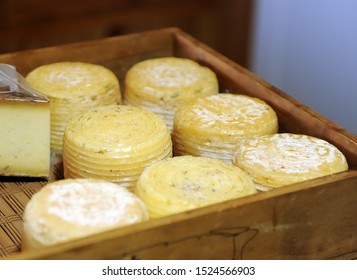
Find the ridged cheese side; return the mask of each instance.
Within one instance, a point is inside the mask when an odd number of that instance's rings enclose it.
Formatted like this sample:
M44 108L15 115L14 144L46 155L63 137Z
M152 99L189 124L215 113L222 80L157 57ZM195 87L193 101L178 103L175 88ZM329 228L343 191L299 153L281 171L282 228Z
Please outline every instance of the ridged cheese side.
M58 62L37 67L28 74L26 78L30 85L45 95L51 102L51 146L57 153L61 154L62 146L63 132L66 124L73 114L98 106L121 103L121 94L118 79L112 71L103 66L89 63L79 62Z
M201 65L192 60L182 58L170 57L150 59L135 64L127 73L125 79L125 85L124 98L126 103L141 107L149 110L161 116L166 122L171 132L174 113L177 108L186 102L201 96L207 96L218 93L218 83L217 78L214 72L208 68Z
M182 106L176 111L174 121L173 138L175 155L185 155L206 156L219 158L231 164L237 147L242 140L251 137L261 135L272 134L278 132L278 120L276 114L272 108L262 100L244 95L240 94L219 94L211 96L198 98L193 101Z
M89 177L103 179L114 182L130 188L134 187L137 180L145 167L156 161L172 156L172 147L171 138L167 126L161 118L153 113L133 106L123 105L105 106L99 107L73 117L68 123L64 133L63 152L64 174L65 178L72 178Z

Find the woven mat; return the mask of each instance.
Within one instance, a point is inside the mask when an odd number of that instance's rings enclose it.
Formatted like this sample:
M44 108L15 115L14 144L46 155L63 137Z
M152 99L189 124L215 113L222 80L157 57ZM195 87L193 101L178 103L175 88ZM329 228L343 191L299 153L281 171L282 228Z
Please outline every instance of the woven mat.
M63 178L63 173L62 162L57 158L52 168L51 176L50 176L49 180L34 178L0 177L0 258L4 258L10 255L21 251L22 222L22 218L25 206L32 196L36 192L49 182Z

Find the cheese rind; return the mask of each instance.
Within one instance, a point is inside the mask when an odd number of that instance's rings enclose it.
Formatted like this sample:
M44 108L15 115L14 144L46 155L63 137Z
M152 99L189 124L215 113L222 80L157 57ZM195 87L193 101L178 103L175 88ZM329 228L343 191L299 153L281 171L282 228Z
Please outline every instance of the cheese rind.
M124 188L112 183L100 180L88 179L68 179L53 182L46 185L34 195L26 206L23 217L24 221L23 226L22 249L34 249L65 242L108 230L125 226L144 221L148 219L148 215L146 207L141 200Z
M171 131L175 111L178 107L187 102L200 96L208 96L218 93L218 81L214 72L210 69L199 64L193 60L174 57L162 57L141 61L131 67L128 71L125 77L125 82L124 99L125 103L137 106L151 111L163 118Z
M63 134L66 124L74 114L94 107L113 104L121 103L121 93L118 79L111 70L103 66L89 63L79 62L59 62L40 66L32 70L26 77L27 82L33 87L45 95L51 102L51 148L55 150L57 154L62 154L62 146Z
M146 168L140 177L136 187L136 193L144 202L147 205L150 217L154 218L173 214L219 202L249 195L257 192L255 188L252 180L246 172L231 164L227 164L220 160L206 157L180 156L164 160L159 161Z
M275 111L266 103L262 100L244 95L240 94L222 94L224 93L205 97L201 97L181 106L176 112L174 120L173 139L175 155L183 155L206 156L222 159L228 163L232 162L237 147L241 141L247 138L256 136L276 133L278 130L278 120Z
M167 127L164 121L158 116L151 112L137 107L126 105L118 105L114 106L103 106L78 114L69 121L64 132L63 149L63 156L64 174L65 178L95 178L102 179L113 182L132 189L135 185L138 178L145 167L159 160L172 156L172 144L170 135Z
M238 166L250 174L257 185L258 189L265 190L272 188L276 188L312 179L347 170L348 166L345 156L333 145L322 139L306 135L286 133L262 136L246 140L239 147L234 158L234 164Z

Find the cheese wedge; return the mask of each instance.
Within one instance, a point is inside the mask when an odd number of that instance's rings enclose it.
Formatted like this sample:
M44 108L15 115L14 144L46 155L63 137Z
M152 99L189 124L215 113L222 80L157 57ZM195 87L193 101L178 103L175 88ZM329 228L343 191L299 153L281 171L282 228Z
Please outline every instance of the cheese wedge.
M50 173L50 104L48 100L42 97L20 92L2 92L0 95L0 129L1 133L0 140L0 175L5 176L20 176L43 177L48 177Z

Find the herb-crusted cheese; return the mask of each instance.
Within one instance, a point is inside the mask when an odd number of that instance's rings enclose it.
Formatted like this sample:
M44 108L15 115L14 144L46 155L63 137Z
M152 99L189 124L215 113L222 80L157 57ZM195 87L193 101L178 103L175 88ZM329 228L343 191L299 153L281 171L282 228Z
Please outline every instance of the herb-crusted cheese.
M148 215L146 207L140 199L124 188L112 183L100 180L88 179L68 179L49 183L33 196L25 208L24 215L22 246L23 249L35 249L72 240L107 230L137 223L148 219Z
M161 116L165 120L171 132L172 127L173 117L176 109L184 103L200 96L208 96L218 93L218 82L215 73L207 67L202 66L194 61L188 59L172 57L163 57L142 61L134 65L127 73L125 80L125 87L124 98L126 103L138 106L154 112Z
M252 180L246 172L235 166L213 158L185 156L179 156L157 162L148 167L139 178L136 189L136 193L144 202L147 205L149 213L152 218L164 216L177 213L211 204L252 194L257 193Z
M82 178L88 177L108 180L132 189L135 185L138 178L145 167L159 160L172 156L172 147L171 138L167 127L164 121L158 116L153 113L137 107L126 105L118 105L114 106L103 106L78 114L69 121L64 133L63 150L63 156L64 174L65 178Z
M117 78L112 71L100 65L80 62L59 62L38 67L32 71L27 75L26 80L36 89L48 97L51 102L51 147L60 155L62 151L62 146L63 132L66 124L73 114L79 112L98 106L121 103L121 97L119 83Z
M334 173L344 171L348 169L348 165L345 157L336 147L324 140L312 136L287 133L266 136L262 136L244 141L238 149L234 159L234 163L241 168L251 174L258 187L264 190L271 188L275 188L299 182L324 176Z
M174 120L173 138L175 155L186 155L205 156L219 158L227 162L231 163L238 145L244 139L250 137L276 133L278 130L278 120L276 114L272 108L262 100L244 95L240 94L218 94L210 96L198 98L180 107L176 112Z

